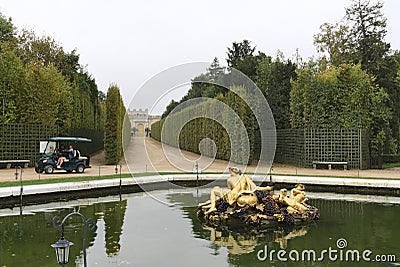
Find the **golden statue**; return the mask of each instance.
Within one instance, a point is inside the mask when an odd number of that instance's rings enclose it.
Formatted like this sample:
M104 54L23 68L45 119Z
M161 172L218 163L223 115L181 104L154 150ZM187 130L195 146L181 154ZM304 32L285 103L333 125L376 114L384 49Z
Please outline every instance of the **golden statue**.
M244 174L237 167L229 168L230 176L227 181L228 188L222 188L218 186L214 187L211 191L209 201L199 205L205 210L205 214L208 214L212 212L217 210L216 205L219 200L223 200L227 202L232 207L235 203L239 206L242 207L246 205L252 206L256 205L258 201L257 197L253 191L260 190L268 192L272 192L273 188L269 186L265 187L260 187L255 184L248 176Z
M296 224L305 223L318 220L319 216L319 212L317 208L306 204L307 200L304 184L297 184L288 195L288 190L284 188L279 191L279 194L273 195L273 186L261 187L256 185L248 176L244 174L237 168L229 168L230 176L227 180L227 188L222 188L218 186L212 188L210 195L210 200L199 205L197 214L199 219L205 223L214 226L221 225L228 225L232 223L238 222L249 226L254 225L269 227L282 223L291 225Z
M275 200L279 203L288 206L286 210L290 213L301 213L308 210L307 206L303 205L307 199L304 191L305 189L304 185L302 184L297 184L294 189L291 190L290 196L287 196L287 189L284 188L280 190L280 194L279 195L275 195L273 196Z

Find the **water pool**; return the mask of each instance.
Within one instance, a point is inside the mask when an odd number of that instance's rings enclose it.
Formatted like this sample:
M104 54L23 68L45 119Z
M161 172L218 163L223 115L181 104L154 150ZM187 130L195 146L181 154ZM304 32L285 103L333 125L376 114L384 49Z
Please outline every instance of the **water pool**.
M88 231L87 250L87 258L88 266L328 266L400 266L400 245L398 241L400 230L398 225L400 213L400 198L319 193L308 193L311 204L320 209L321 217L317 224L295 227L283 227L259 231L243 231L220 228L216 229L201 225L196 216L196 208L191 204L206 201L209 196L207 190L186 189L155 191L150 194L140 193L51 203L26 207L0 210L0 266L57 266L54 250L49 246L60 238L60 232L52 227L52 218L56 215L63 217L73 211L78 211L88 218L93 218L96 223L96 229ZM72 218L66 225L65 237L75 245L71 247L70 263L65 266L83 266L82 245L83 228L79 218ZM362 258L357 262L349 255L357 252L361 253L370 249L369 263ZM375 256L379 255L389 261L393 261L392 254L396 257L395 262L377 262ZM338 251L336 260L329 258L329 249ZM316 261L312 260L312 251L316 252ZM282 255L278 259L278 251ZM328 252L321 254L324 249ZM275 250L271 257L271 250Z

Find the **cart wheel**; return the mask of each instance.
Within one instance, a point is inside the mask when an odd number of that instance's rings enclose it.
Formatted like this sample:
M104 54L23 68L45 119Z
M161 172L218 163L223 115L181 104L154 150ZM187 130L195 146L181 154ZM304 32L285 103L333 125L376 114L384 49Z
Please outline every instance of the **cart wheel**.
M44 170L46 174L52 174L54 171L54 167L52 165L48 165L44 167Z
M83 173L85 169L84 165L80 164L76 167L76 172L79 173Z

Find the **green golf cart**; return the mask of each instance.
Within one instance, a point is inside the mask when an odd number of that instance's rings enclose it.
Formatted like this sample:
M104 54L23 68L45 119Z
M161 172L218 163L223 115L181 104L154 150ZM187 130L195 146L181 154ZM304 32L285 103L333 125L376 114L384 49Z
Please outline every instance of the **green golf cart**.
M36 172L39 173L45 172L47 174L52 174L56 170L63 170L69 173L75 171L78 173L83 173L86 168L90 168L90 157L86 155L81 155L79 151L75 149L73 152L73 156L70 155L68 151L63 148L62 145L71 145L75 148L77 143L82 142L91 142L92 140L87 138L77 137L52 137L40 142L40 151L41 155L36 164L35 169ZM57 166L57 162L60 157L64 157L65 158L60 166Z

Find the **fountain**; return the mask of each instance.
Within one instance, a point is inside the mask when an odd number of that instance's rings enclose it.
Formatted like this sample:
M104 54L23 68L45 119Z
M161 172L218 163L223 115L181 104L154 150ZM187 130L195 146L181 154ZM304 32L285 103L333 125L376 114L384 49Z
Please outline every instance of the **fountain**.
M273 186L262 187L258 186L245 174L236 168L230 168L230 177L227 181L228 188L214 187L211 191L210 200L198 206L197 215L201 222L211 226L218 226L225 225L233 227L247 226L254 227L275 227L282 224L293 225L297 225L312 222L319 219L319 210L315 207L308 204L304 184L298 184L291 190L289 196L287 189L281 189L279 194L273 195Z

